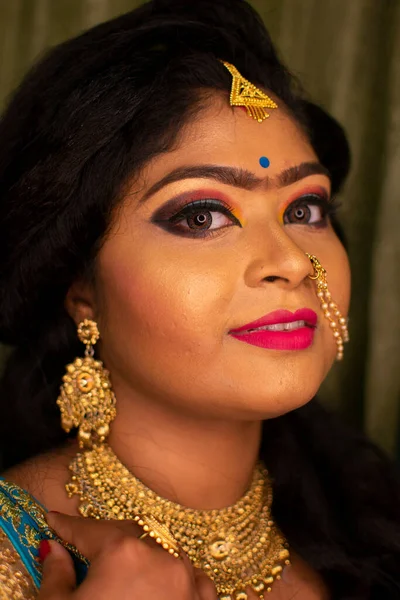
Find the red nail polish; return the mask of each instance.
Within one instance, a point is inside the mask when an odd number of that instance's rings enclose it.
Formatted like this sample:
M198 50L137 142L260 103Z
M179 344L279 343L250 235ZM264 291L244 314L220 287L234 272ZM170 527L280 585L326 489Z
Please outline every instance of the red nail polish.
M39 559L42 563L50 552L51 548L49 541L50 540L45 539L41 541L39 547Z

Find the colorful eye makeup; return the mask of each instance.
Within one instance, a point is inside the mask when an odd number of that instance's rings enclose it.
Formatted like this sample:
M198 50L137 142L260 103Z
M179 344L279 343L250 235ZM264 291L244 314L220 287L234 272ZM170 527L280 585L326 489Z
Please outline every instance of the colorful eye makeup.
M152 222L173 233L187 237L203 237L216 233L227 226L236 225L243 228L244 217L240 208L236 206L232 206L227 197L218 190L204 189L185 193L173 198L157 210L152 218ZM216 220L215 217L204 219L205 215L210 215L210 213L224 215L226 222L216 229L211 230L207 228ZM183 227L180 223L186 221L187 225Z
M231 226L245 227L247 221L238 206L232 206L229 199L219 191L207 189L184 193L170 200L156 211L151 221L170 233L187 238L204 238L217 235ZM317 229L321 229L328 226L328 218L335 214L340 205L336 200L329 199L327 191L319 186L310 186L287 201L279 214L279 222L283 225L290 224L301 225Z
M306 187L301 190L301 194L297 193L290 196L280 210L278 217L280 223L284 225L284 216L289 207L293 207L302 204L310 203L322 205L328 210L332 207L334 203L333 199L329 199L328 193L324 187L316 185L312 185Z

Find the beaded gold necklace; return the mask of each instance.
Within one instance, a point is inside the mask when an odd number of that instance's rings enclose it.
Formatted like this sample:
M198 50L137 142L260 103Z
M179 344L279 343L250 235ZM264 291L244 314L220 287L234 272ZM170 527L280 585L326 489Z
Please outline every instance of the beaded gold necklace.
M266 468L259 462L255 468L250 488L244 496L232 506L217 510L196 510L187 508L161 497L146 486L125 467L107 444L102 444L78 454L71 463L72 479L66 486L69 498L76 494L80 497L79 512L86 517L105 519L134 520L172 555L179 556L179 546L187 554L194 566L202 569L214 582L220 600L247 600L246 588L252 588L262 600L265 592L270 592L274 579L280 579L284 564L290 564L288 544L271 518L272 488Z

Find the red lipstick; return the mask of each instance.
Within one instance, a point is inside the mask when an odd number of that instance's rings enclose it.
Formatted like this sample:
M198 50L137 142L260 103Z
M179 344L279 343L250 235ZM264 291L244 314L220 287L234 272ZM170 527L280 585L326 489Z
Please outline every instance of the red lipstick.
M279 310L269 313L257 320L235 329L229 331L229 334L241 341L264 348L286 350L298 350L307 348L312 344L318 319L317 314L312 310L308 308L298 309L295 313L285 310ZM283 330L278 331L258 328L276 324L291 323L296 321L305 321L304 325L294 329L285 331Z

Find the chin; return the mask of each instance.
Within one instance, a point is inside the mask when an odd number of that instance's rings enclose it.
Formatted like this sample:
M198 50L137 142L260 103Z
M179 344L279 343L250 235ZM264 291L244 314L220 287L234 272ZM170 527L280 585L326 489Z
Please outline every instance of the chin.
M279 395L268 394L268 398L260 394L255 398L251 398L247 395L237 399L234 405L231 403L223 409L225 414L221 416L240 421L261 421L279 417L303 406L313 399L318 391L318 386L310 392L305 392L300 396L297 390L293 389L291 395Z
M316 395L314 394L301 399L297 398L294 401L293 398L278 403L274 403L270 402L265 408L262 415L260 417L261 420L265 420L278 417L300 408L308 403Z
M225 394L221 392L218 397L229 399L227 403L230 419L235 413L240 419L240 415L246 419L254 419L263 420L276 417L297 409L307 404L318 392L329 368L324 363L313 361L307 361L301 365L287 364L282 368L269 369L265 368L260 373L255 369L250 372L236 372L236 378L230 370L230 381L227 385L228 390Z

